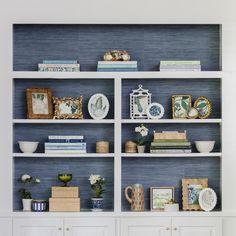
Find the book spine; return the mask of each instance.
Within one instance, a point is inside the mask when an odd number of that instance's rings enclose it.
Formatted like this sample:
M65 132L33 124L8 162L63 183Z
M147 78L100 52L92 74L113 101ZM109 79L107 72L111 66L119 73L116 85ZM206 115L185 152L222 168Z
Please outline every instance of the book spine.
M127 69L131 69L129 68L133 69L131 68L136 69L137 67L137 65L98 65L97 68L100 69L113 69L113 68L117 69L121 68L124 69L122 68Z
M43 64L78 64L78 61L76 60L43 60Z
M86 147L45 147L45 150L86 150Z
M192 152L190 148L190 150L188 149L184 149L180 150L182 149L178 150L180 149L168 150L164 149L162 150L150 150L150 153L157 154L177 154L186 153L190 153Z
M161 72L179 72L190 71L188 72L197 71L201 71L201 69L188 69L184 68L186 69L160 69Z
M51 143L80 143L86 141L83 139L49 139L48 142Z
M80 72L80 68L78 67L79 68L74 68L58 67L49 67L45 68L39 68L38 71L41 72Z
M76 146L80 147L84 146L82 147L86 146L86 143L82 142L78 143L52 143L48 142L50 143L45 143L45 147L50 146L69 146L67 147L72 146Z
M38 67L44 68L48 68L48 67L52 68L56 67L55 68L59 67L68 68L76 68L80 67L80 64L38 64Z
M48 154L83 154L88 152L85 150L45 150L45 153Z
M110 69L106 68L107 69L104 68L100 69L102 68L98 68L97 71L110 72L118 71L119 72L126 72L133 71L137 71L137 68L132 68L128 69L122 68L114 68Z
M167 146L173 146L171 147L176 146L185 146L183 147L188 146L189 146L192 144L189 142L153 142L152 141L151 146L163 146L161 147L165 146L169 147Z
M49 141L51 139L66 139L67 140L77 139L81 140L79 139L84 139L84 136L80 135L52 135L48 136Z
M105 65L137 65L137 61L98 61L98 65L102 64Z
M182 60L174 61L165 61L161 60L160 63L160 65L184 65L182 64L187 65L200 65L201 63L201 61L197 60L190 61L192 60L186 61L180 61Z

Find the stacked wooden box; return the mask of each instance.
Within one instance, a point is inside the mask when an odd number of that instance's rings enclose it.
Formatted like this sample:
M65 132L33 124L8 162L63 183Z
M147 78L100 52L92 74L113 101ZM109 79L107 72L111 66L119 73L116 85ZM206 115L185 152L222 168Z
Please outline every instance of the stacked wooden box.
M80 204L79 187L61 187L53 186L51 190L51 198L49 198L49 211L56 212L76 212L80 211Z

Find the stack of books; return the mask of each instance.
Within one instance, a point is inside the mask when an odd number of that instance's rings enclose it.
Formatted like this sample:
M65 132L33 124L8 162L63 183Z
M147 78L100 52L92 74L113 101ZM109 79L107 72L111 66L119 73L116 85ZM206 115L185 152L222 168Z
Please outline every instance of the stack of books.
M77 60L44 60L42 64L38 64L38 71L43 72L79 72L80 70L80 65Z
M79 154L86 153L86 143L84 140L84 136L59 136L51 135L53 136L48 136L48 142L45 143L45 153L50 154Z
M137 61L99 61L98 60L97 71L110 72L118 71L119 72L124 72L137 71L138 69L137 65Z
M160 61L160 68L159 66L160 71L165 72L165 71L168 72L175 71L173 72L180 71L201 71L201 62L196 60L197 61Z
M164 132L158 133L154 132L154 138L152 143L151 141L150 152L150 153L159 154L169 154L188 153L192 153L191 144L187 139L187 137L186 132L170 131L165 132L163 131Z

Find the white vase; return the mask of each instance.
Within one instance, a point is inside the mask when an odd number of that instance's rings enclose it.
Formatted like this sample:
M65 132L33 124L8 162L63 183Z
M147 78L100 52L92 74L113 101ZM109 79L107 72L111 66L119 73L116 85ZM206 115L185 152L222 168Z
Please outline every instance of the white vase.
M138 153L144 153L145 151L145 145L138 145L137 147Z
M31 211L32 199L22 199L23 209L23 211Z

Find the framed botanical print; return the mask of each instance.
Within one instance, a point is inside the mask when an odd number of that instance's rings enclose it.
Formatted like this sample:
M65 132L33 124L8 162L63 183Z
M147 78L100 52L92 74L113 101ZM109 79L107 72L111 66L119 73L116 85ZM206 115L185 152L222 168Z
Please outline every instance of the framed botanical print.
M151 211L159 211L164 209L164 204L169 203L172 199L174 202L174 187L151 187L150 190L150 207Z
M204 119L208 118L211 114L212 110L212 105L211 103L206 97L202 96L200 97L198 97L194 103L194 107L198 112L198 116L200 119Z
M182 179L182 194L183 210L201 210L199 203L199 195L200 193L203 189L208 187L208 180L207 178L204 178L200 179Z
M173 95L172 98L172 113L173 119L178 118L186 118L188 117L188 113L191 107L192 99L191 95Z
M148 118L147 113L147 109L151 102L151 93L149 93L147 89L143 89L141 84L140 86L139 84L139 88L132 91L132 93L130 93L130 118L133 119L146 119Z
M82 96L78 97L80 98L75 98L67 97L61 98L53 97L54 109L54 119L83 119L82 106Z
M27 104L27 118L30 119L52 119L53 117L53 112L52 97L52 93L51 89L47 88L29 88L26 90Z

